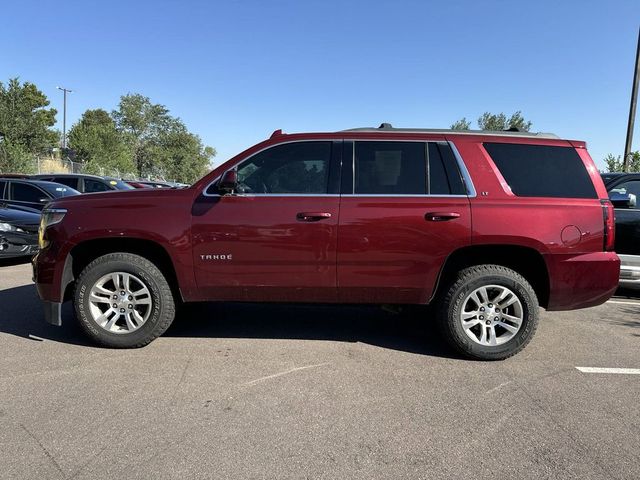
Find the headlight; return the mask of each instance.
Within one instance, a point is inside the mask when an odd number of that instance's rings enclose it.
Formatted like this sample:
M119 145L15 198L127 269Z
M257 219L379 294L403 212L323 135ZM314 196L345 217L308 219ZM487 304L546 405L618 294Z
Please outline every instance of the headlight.
M44 237L46 229L52 225L59 223L64 217L67 211L66 209L59 209L53 208L51 209L45 208L42 212L38 235L40 249L44 249L48 245L48 241Z
M8 223L0 223L0 232L24 232L24 230Z

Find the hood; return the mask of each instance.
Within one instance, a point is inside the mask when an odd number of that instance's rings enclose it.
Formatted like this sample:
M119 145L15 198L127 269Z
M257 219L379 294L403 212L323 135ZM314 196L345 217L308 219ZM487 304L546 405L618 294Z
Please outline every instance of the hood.
M125 205L138 206L142 204L170 202L180 199L194 196L194 191L191 189L132 189L128 190L114 190L97 193L87 193L79 195L60 198L53 200L48 204L47 208L67 208L72 209L76 206L109 207L110 205L119 206Z
M39 213L35 213L23 210L11 208L0 208L0 222L19 226L24 225L38 225L40 221L40 217Z

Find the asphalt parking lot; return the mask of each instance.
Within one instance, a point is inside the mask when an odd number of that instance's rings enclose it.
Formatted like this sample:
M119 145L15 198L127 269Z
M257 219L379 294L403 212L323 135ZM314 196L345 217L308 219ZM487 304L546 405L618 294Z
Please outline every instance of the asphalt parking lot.
M167 334L143 350L108 350L88 345L65 306L63 327L45 325L27 264L0 266L0 478L283 478L574 479L640 479L640 376L632 371L587 373L575 367L640 369L640 299L622 296L596 308L572 312L543 313L537 335L524 352L504 362L486 363L462 360L443 346L427 320L410 313L390 313L374 307L329 307L217 304L195 306L179 317Z

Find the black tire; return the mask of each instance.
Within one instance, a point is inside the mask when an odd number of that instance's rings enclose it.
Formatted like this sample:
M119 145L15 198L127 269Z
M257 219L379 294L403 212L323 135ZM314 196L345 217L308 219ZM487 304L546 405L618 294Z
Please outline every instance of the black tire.
M113 348L135 348L145 346L164 333L174 320L175 314L175 305L172 291L165 277L155 264L145 258L138 255L127 253L111 253L106 255L99 257L84 268L76 282L74 296L74 306L77 318L80 325L90 338L100 345ZM149 317L138 329L125 333L113 333L102 328L93 318L90 312L89 292L99 279L112 272L123 272L135 275L148 288L151 298L151 303Z
M524 348L533 337L539 321L539 307L537 297L532 287L523 276L508 268L497 265L478 265L461 270L453 281L445 288L444 293L437 305L437 318L443 336L454 349L466 357L483 360L501 360L513 356ZM522 322L518 331L511 339L500 345L483 345L473 340L466 334L462 325L461 316L465 301L469 295L477 289L489 285L495 285L508 288L516 295L522 307Z

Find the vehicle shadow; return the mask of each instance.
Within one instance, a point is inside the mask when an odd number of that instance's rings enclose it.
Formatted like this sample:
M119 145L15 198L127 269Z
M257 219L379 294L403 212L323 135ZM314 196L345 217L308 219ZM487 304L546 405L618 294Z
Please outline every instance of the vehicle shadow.
M18 257L16 258L0 258L0 268L3 267L14 266L18 265L27 264L31 262L31 257Z
M391 349L424 355L451 358L461 358L447 346L436 332L434 320L426 308L409 308L399 311L388 311L376 306L275 304L217 303L202 303L183 306L170 329L165 333L164 337L201 338L225 338L319 340L346 342L359 342ZM75 345L94 346L85 336L76 322L70 303L66 303L63 308L63 325L58 327L47 324L44 320L41 306L34 284L0 290L0 332L37 341L47 340Z
M164 336L185 337L327 340L354 343L358 342L406 352L450 358L459 358L443 341L437 331L433 314L425 308L407 307L399 311L386 310L379 306L359 305L332 305L245 303L201 303L187 306Z

